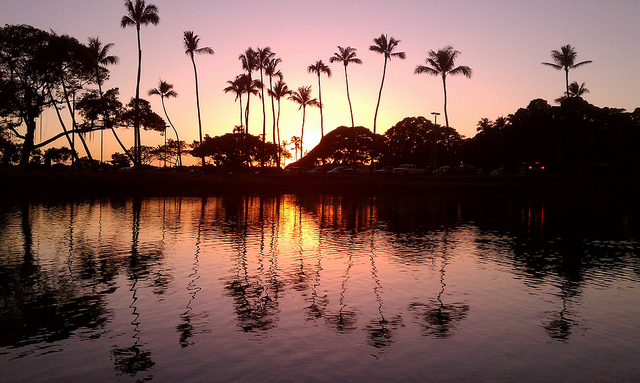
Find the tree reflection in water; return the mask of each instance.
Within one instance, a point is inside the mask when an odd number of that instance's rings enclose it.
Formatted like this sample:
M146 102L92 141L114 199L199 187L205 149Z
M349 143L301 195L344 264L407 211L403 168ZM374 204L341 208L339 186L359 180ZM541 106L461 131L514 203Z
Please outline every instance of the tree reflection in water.
M232 297L239 327L245 332L264 331L274 328L277 324L278 304L276 300L265 293L265 287L261 284L260 270L254 275L250 275L247 243L248 237L250 212L250 198L240 198L241 209L237 209L237 206L224 206L234 212L242 211L242 219L230 222L232 228L234 225L237 229L233 234L237 253L236 260L236 271L235 276L225 282L226 295ZM239 214L227 214L227 219L234 217L238 218ZM235 199L233 203L239 203ZM275 286L277 290L277 280Z
M150 254L141 254L139 251L139 245L140 225L142 202L139 198L132 199L132 232L131 251L129 256L128 269L129 278L132 282L130 290L132 293L132 301L129 307L132 311L133 318L131 324L133 327L133 334L131 338L135 341L132 346L126 347L120 347L114 346L111 351L116 371L120 374L126 374L134 377L138 372L146 371L152 368L156 364L151 358L151 352L143 349L140 343L140 315L136 305L137 299L137 287L139 276L148 274L149 268L154 262L152 260L160 257L159 250L151 251Z
M176 327L179 333L179 343L182 349L192 345L196 342L190 340L196 332L194 324L204 327L203 323L192 323L194 319L201 320L207 318L207 313L194 314L192 305L197 295L202 289L196 282L200 279L199 270L199 258L201 250L201 239L203 227L205 219L205 209L207 202L207 198L202 196L201 203L200 214L197 225L197 232L195 244L196 249L191 273L187 277L189 281L187 288L189 299L185 307L187 309L180 315L181 323Z
M414 302L409 305L409 311L414 312L422 328L422 334L425 336L433 336L437 338L447 338L453 335L453 331L462 320L466 317L469 310L469 306L461 303L445 304L442 299L446 286L445 281L445 269L448 263L449 228L445 228L445 230L442 241L442 264L440 270L440 282L441 288L435 300L431 299L428 303Z

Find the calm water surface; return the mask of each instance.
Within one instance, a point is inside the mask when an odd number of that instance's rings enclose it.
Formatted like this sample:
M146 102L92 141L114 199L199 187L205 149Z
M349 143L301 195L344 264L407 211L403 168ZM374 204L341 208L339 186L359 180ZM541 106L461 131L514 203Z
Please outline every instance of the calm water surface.
M564 202L496 198L494 202L450 196L359 197L282 195L102 200L56 204L24 204L0 209L0 382L79 381L139 381L182 382L223 381L640 381L640 262L637 214L622 206L567 206Z

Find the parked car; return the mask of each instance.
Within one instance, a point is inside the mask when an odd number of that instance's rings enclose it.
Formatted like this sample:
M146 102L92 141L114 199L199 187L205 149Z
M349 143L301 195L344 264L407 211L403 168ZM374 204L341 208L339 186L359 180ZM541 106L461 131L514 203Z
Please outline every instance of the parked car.
M398 175L414 175L422 173L416 166L415 164L403 164L398 167L393 169L393 174Z
M357 163L352 166L354 174L358 174L362 175L369 174L371 170L370 171L370 167L361 163Z
M433 174L438 175L450 175L459 174L459 170L455 167L449 166L441 166L441 167L434 171Z
M333 175L352 174L354 173L353 168L350 166L337 166L328 172L327 174Z
M385 166L380 169L376 170L375 173L377 175L389 175L393 174L393 171L394 167L392 166Z
M326 174L327 172L325 168L321 166L318 166L311 170L310 173L316 175L322 174Z

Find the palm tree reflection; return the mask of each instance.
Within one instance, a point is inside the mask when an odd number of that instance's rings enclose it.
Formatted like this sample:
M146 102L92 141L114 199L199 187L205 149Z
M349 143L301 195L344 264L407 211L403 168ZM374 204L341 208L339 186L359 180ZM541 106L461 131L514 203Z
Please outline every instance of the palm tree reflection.
M445 269L448 263L447 254L448 246L448 237L449 233L447 227L442 242L443 246L442 263L440 271L440 279L441 289L436 299L430 299L428 303L414 302L409 305L409 311L413 311L422 328L422 334L425 336L432 336L438 338L447 338L453 335L453 331L457 326L459 322L466 318L469 308L467 304L459 303L445 304L442 299L443 298L446 285L444 281L445 277Z
M182 348L185 348L195 343L189 340L194 334L194 323L192 323L193 318L204 319L208 315L205 313L194 315L192 305L198 292L202 290L196 283L200 277L198 273L199 267L199 257L201 250L201 241L202 229L205 218L205 207L208 199L204 196L201 200L201 209L197 227L197 235L195 245L196 249L192 269L192 273L187 276L190 280L187 286L187 290L189 294L189 299L185 311L180 315L181 322L177 327L179 334L179 343Z

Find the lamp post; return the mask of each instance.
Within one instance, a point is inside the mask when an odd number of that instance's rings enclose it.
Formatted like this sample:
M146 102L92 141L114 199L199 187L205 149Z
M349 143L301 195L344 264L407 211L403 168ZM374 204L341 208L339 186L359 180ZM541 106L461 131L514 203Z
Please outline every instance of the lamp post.
M436 129L437 125L437 116L441 114L438 112L431 112L431 113L434 117L434 138L433 142L432 159L432 164L433 170L436 170L436 161L437 141L437 133L435 129Z

